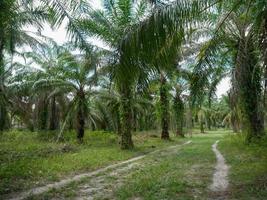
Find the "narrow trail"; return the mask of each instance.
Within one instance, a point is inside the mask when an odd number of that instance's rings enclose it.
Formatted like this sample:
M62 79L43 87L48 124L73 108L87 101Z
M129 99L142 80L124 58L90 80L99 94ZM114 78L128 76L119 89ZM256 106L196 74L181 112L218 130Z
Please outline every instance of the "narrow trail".
M80 181L86 178L90 179L88 183L80 187L81 191L81 194L84 193L83 198L86 194L87 198L85 199L92 199L88 196L92 196L92 194L98 192L98 191L102 193L106 186L105 179L112 177L118 179L114 182L118 183L122 181L117 178L122 176L120 175L124 173L126 177L131 168L141 167L141 165L137 162L150 155L172 151L179 147L192 143L189 141L185 142L185 143L168 147L163 149L156 150L152 152L124 161L106 167L87 173L80 174L73 177L64 179L58 182L52 183L44 186L38 187L19 193L13 194L6 198L10 200L22 200L34 195L40 195L52 189L59 189L64 187L71 183ZM84 199L79 197L76 199Z
M210 187L210 190L215 193L217 197L216 199L225 199L225 193L227 190L229 183L228 176L229 166L227 165L223 156L217 148L217 147L219 140L218 140L212 145L212 149L216 156L217 162L213 176L213 182Z

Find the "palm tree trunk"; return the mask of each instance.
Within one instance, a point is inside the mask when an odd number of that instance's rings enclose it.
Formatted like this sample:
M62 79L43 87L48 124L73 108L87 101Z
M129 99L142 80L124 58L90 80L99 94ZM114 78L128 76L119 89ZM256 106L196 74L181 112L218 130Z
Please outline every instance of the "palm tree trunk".
M54 95L51 100L51 110L50 117L49 130L56 130L58 127L58 121L56 111L56 98Z
M207 119L206 123L208 130L211 130L212 121L211 120L211 115L209 111L208 111L207 115ZM215 128L216 128L216 127L215 126Z
M0 105L0 132L5 131L3 130L7 128L7 111L4 105Z
M80 143L84 142L83 141L84 133L84 129L85 121L82 109L80 107L77 114L77 138Z
M192 130L193 126L192 123L193 125L192 114L192 109L190 105L188 105L188 109L186 113L186 124L187 132L191 137L192 135Z
M129 85L123 85L121 91L121 99L120 114L122 130L121 139L121 149L131 149L134 147L132 139L132 135L131 131L132 127L132 109L131 105L132 99L132 93L131 89Z
M137 130L137 116L136 109L133 109L133 131L136 132Z
M161 80L160 93L160 97L161 115L161 123L162 129L161 138L164 139L170 139L169 134L169 109L168 94L167 81L163 74L161 74Z
M182 100L180 96L180 93L179 88L176 88L176 94L174 98L174 103L173 101L175 115L176 131L176 136L184 137L183 128L184 112L184 105Z
M201 133L204 133L204 123L201 119L200 123L200 127Z
M267 62L264 67L264 112L265 110L264 115L264 126L267 127Z
M82 91L84 90L80 90L78 95L79 95L78 109L77 114L77 136L78 142L82 143L83 141L84 134L85 122L85 117L84 106L84 102L86 101L84 92Z
M117 118L116 116L117 120L117 133L120 137L122 134L122 129L121 125L120 114L119 109L117 109Z
M236 76L237 84L239 92L239 101L238 101L242 114L242 131L246 134L246 138L247 142L251 142L255 139L258 139L262 137L264 133L264 128L262 108L261 99L261 82L260 67L256 65L257 62L255 53L255 49L252 42L250 42L250 38L247 38L244 31L242 38L239 43L239 47L238 52L236 63Z
M7 111L5 103L6 103L5 101L4 84L4 53L3 55L4 45L2 39L0 39L0 102L0 131L2 131L6 128L7 124ZM1 34L0 36L1 38Z
M45 130L47 129L48 113L48 104L44 96L42 96L38 103L38 129L41 130Z
M228 95L229 101L229 105L231 110L231 114L230 121L233 132L238 133L239 131L239 118L237 110L238 110L238 106L237 104L238 100L238 96L240 96L237 89L237 85L236 78L233 72L232 74L232 87Z
M263 28L262 47L263 62L264 74L264 112L264 123L266 128L267 126L267 14L266 12L265 16Z
M178 121L180 122L176 123L177 125L176 132L176 136L185 137L183 132L183 128L182 121Z
M238 108L234 108L231 113L231 117L230 122L231 120L231 126L233 130L233 132L238 133L240 130L240 126L238 114L236 110Z

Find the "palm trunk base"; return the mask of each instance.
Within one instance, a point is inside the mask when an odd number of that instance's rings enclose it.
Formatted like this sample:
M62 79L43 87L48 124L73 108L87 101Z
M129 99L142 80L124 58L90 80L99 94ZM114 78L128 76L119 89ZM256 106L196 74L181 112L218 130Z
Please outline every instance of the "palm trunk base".
M200 129L201 129L201 133L205 133L203 124L201 124Z
M132 133L131 133L133 124L132 101L132 92L130 87L128 86L130 85L125 85L122 87L121 94L122 96L120 108L120 112L121 138L121 149L131 149L134 147L132 139Z
M181 130L177 130L176 132L176 136L179 137L183 137L184 138L185 137L183 132Z
M84 131L84 129L78 129L77 132L77 139L79 143L83 143Z
M162 130L161 137L161 139L168 140L170 139L168 130Z
M121 140L121 149L133 149L134 147L134 146L131 135L126 135L128 136L122 135Z

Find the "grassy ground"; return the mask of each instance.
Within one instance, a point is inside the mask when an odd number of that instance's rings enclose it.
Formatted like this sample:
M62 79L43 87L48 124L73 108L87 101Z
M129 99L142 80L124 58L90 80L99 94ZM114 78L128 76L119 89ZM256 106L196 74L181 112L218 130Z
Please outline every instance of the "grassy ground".
M235 135L237 136L228 136L219 144L219 148L222 153L225 157L227 162L231 167L229 176L230 182L229 195L229 199L244 200L267 200L267 137L261 143L257 144L245 145L244 140L241 136Z
M130 199L134 197L139 197L144 200L165 199L179 199L183 200L196 199L213 199L214 195L207 188L211 184L212 178L212 174L214 170L215 160L213 153L211 151L211 144L216 140L220 138L219 149L224 156L228 165L230 166L229 176L230 186L224 197L225 199L234 200L267 200L267 137L261 143L248 145L244 143L244 138L227 131L221 131L219 132L211 132L207 135L195 135L193 138L193 144L181 150L178 155L172 155L162 160L159 165L153 166L148 166L137 173L135 173L130 177L124 186L119 188L116 192L116 199ZM215 134L217 133L224 133L222 134Z
M178 153L169 155L160 159L161 161L154 165L146 165L146 167L129 177L124 186L120 188L116 191L116 199L120 199L122 200L138 198L145 200L168 199L186 200L193 199L208 199L209 195L208 187L211 183L214 166L216 161L213 153L211 150L211 146L215 140L221 138L221 134L210 133L209 135L200 135L192 137L192 144L189 145L181 149Z
M144 159L137 163L139 167L131 169L126 174L119 174L115 177L109 177L110 172L105 176L99 178L104 180L105 188L100 189L100 196L94 194L93 199L119 199L123 200L134 199L150 200L163 199L176 199L180 200L199 199L207 199L210 195L208 187L211 183L214 167L216 160L214 155L211 149L211 145L218 139L222 139L223 134L218 134L215 132L210 132L209 134L203 135L196 135L192 138L188 138L183 140L192 140L191 144L184 146L178 147L173 151L162 151L156 154L149 155ZM53 190L47 193L29 198L30 200L49 199L73 199L80 196L82 188L90 186L90 182L95 182L91 179L98 179L96 178L85 179L80 182L71 184L59 190ZM102 196L102 193L108 193L108 190L114 196ZM92 188L96 187L93 183Z
M86 134L85 144L81 145L76 144L74 138L70 137L69 141L64 144L55 144L43 139L37 135L33 137L31 133L10 133L9 137L2 138L0 143L1 163L0 175L1 181L1 189L2 193L6 193L5 187L9 188L8 192L18 190L22 182L26 185L22 186L27 189L38 181L42 186L44 182L51 180L59 179L64 176L85 171L89 171L114 162L125 159L155 150L154 146L160 148L180 143L190 139L193 143L183 147L174 152L164 153L149 155L142 160L139 167L131 169L116 180L114 177L104 176L107 191L112 191L113 198L122 200L131 199L154 200L159 199L176 200L213 199L213 195L209 190L216 161L214 153L211 150L211 145L218 139L221 141L218 147L225 158L227 163L230 167L229 178L230 183L228 192L225 195L225 199L234 200L265 200L267 195L267 138L263 140L261 144L245 145L242 137L235 135L229 131L219 131L212 131L205 134L201 134L193 135L193 138L181 139L176 139L172 142L162 142L157 134L147 133L137 134L134 136L136 147L134 151L122 151L118 148L117 139L114 134L101 132L91 132ZM59 190L53 190L39 196L32 197L29 199L72 199L78 196L81 188L94 178L82 180L81 182L73 183ZM19 179L18 183L12 182ZM1 180L5 180L4 185Z
M120 151L118 143L118 139L115 134L107 132L91 132L87 131L85 135L84 144L77 144L75 137L75 133L71 132L66 134L66 141L62 143L55 143L52 139L57 134L52 132L34 133L22 131L12 131L0 135L0 196L6 194L30 188L34 186L42 185L62 179L64 177L92 170L114 163L121 160L125 160L138 155L169 145L175 144L179 142L176 138L173 142L162 142L158 136L151 133L143 133L135 134L134 141L136 146L134 150L130 151Z

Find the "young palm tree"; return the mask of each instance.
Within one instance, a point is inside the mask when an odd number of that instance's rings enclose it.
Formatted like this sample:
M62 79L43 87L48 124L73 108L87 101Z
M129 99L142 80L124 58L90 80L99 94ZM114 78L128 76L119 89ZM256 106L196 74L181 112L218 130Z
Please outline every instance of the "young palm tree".
M26 44L37 46L40 43L23 29L26 25L30 25L34 26L38 28L42 28L42 22L48 17L48 13L46 9L42 5L36 6L32 0L27 1L19 0L6 0L0 2L0 113L1 119L0 130L7 126L7 111L8 99L6 95L7 91L6 92L5 80L12 69L13 66L12 63L8 69L5 65L5 57L8 53L12 55L16 52L16 47Z
M9 93L8 98L9 98L10 106L8 107L10 112L14 116L16 116L18 120L24 124L30 131L34 131L35 127L35 109L33 109L36 105L36 101L35 96L32 91L32 86L36 80L38 76L38 70L33 68L30 68L27 64L23 65L19 63L13 63L13 66L15 73L6 80L9 80L6 85L6 92L8 89Z
M60 67L61 63L62 55L66 52L66 48L71 48L69 45L68 47L58 46L53 40L44 37L47 43L42 45L42 48L38 48L31 52L24 53L24 57L28 60L29 65L36 65L41 68L38 72L36 76L37 76L37 80L39 79L52 78L57 76L57 67ZM51 88L50 91L44 91L42 89L39 93L38 88L36 92L36 97L37 103L36 104L38 127L41 130L46 130L47 128L50 130L56 130L59 126L59 106L57 103L57 98L58 94L54 92L55 88ZM50 96L49 93L53 93Z
M77 138L79 142L83 141L86 120L88 119L92 121L97 117L94 112L90 112L89 107L90 98L93 92L92 88L95 83L96 79L95 70L99 63L98 57L98 53L94 51L91 52L91 54L86 53L83 57L73 55L67 51L60 56L61 62L59 66L55 69L57 73L57 77L47 77L46 79L42 79L36 82L34 86L36 88L40 88L47 89L54 88L68 95L71 100L69 107L67 112L59 135L58 140L61 138L62 134L67 122L72 119L72 115L76 115L76 126Z

